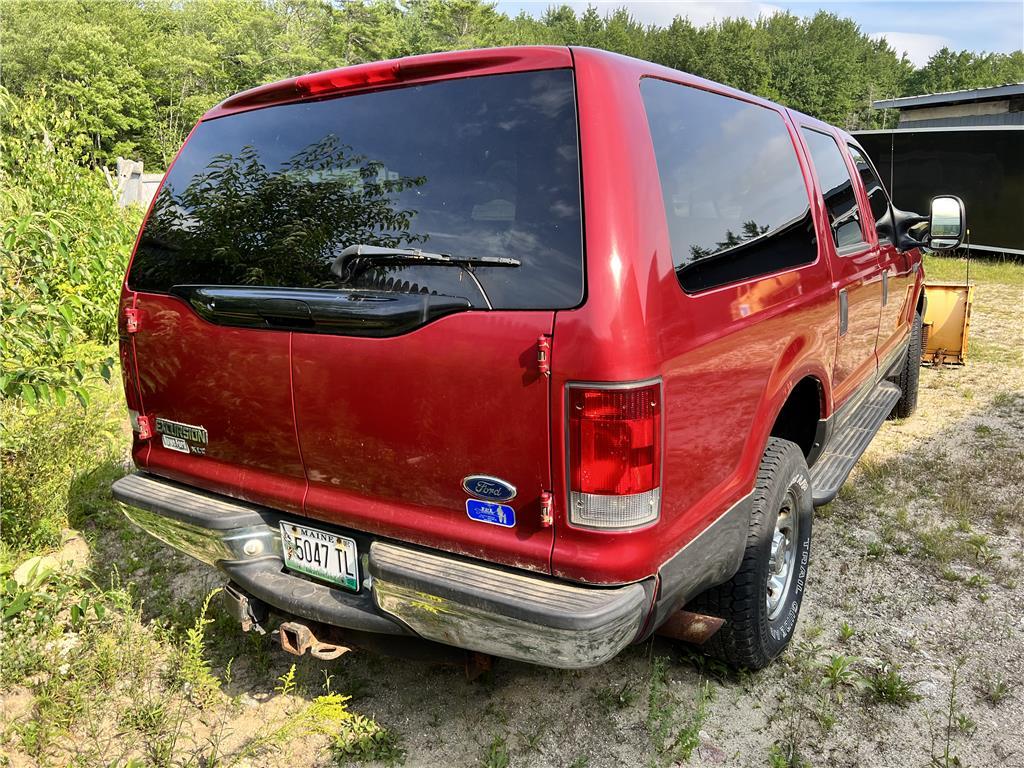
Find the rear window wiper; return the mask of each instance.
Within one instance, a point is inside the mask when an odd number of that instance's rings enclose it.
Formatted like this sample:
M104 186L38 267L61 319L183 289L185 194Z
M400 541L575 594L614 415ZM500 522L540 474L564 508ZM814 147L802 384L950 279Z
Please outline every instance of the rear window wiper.
M330 271L344 282L349 282L366 266L371 262L381 262L406 265L435 265L460 267L470 276L483 298L488 309L493 308L486 292L474 273L474 268L478 266L495 267L521 267L521 261L516 258L484 256L457 256L450 254L429 252L418 249L408 249L376 246L365 244L355 244L345 248L334 261Z

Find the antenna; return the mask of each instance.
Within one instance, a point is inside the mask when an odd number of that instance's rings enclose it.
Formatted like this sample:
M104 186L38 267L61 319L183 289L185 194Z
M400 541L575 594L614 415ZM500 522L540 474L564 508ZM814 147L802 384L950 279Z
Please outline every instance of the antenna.
M968 228L966 232L967 259L966 268L966 282L968 286L970 283L970 266L971 260L970 237L970 228Z

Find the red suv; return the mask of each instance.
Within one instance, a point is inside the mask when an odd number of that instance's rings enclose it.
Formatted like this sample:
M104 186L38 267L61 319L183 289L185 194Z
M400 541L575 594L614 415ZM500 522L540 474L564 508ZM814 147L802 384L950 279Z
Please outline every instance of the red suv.
M120 349L138 471L113 485L129 517L150 534L222 570L242 627L262 630L270 612L285 619L278 636L289 650L331 655L326 628L422 638L478 652L559 667L598 665L687 611L715 619L705 648L736 665L759 669L780 653L792 635L806 583L813 507L830 501L887 415L908 416L916 402L923 295L919 247L958 245L964 212L956 198L936 198L930 220L894 209L872 165L850 134L770 102L654 64L586 48L524 47L436 54L338 69L266 85L229 98L202 117L168 172L140 234L121 296Z

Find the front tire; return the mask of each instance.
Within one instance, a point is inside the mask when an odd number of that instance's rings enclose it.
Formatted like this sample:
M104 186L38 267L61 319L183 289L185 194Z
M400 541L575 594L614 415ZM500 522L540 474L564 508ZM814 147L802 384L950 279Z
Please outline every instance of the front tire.
M920 312L915 312L906 359L894 381L901 390L901 395L889 417L901 419L911 416L917 408L922 348L923 321Z
M772 437L761 460L755 487L746 548L739 570L729 581L707 591L693 600L687 609L725 619L723 627L701 647L704 651L736 667L755 670L764 668L786 648L794 632L805 589L809 560L813 509L810 478L804 455L795 443Z

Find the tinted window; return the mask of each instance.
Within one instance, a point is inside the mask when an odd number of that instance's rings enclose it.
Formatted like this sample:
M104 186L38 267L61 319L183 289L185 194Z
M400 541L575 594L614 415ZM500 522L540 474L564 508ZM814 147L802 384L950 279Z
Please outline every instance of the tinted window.
M854 162L868 196L871 210L875 223L888 213L889 207L888 197L882 184L871 165L864 155L854 145L848 145L849 151Z
M863 242L864 238L860 223L855 194L850 174L838 144L833 137L814 130L803 128L803 134L808 146L829 217L835 245L840 248Z
M775 111L735 99L660 80L643 79L641 87L660 178L674 261L682 287L691 292L815 261L817 253L806 187L784 119Z
M128 281L135 290L165 292L177 284L240 285L332 288L340 285L465 296L479 306L480 294L473 278L478 278L495 308L558 308L578 305L584 292L577 128L573 76L569 69L462 79L246 112L201 123L174 166L146 226ZM468 256L510 257L522 261L521 267L476 266L472 276L460 268L441 266L375 266L336 279L329 268L344 247L359 243Z

